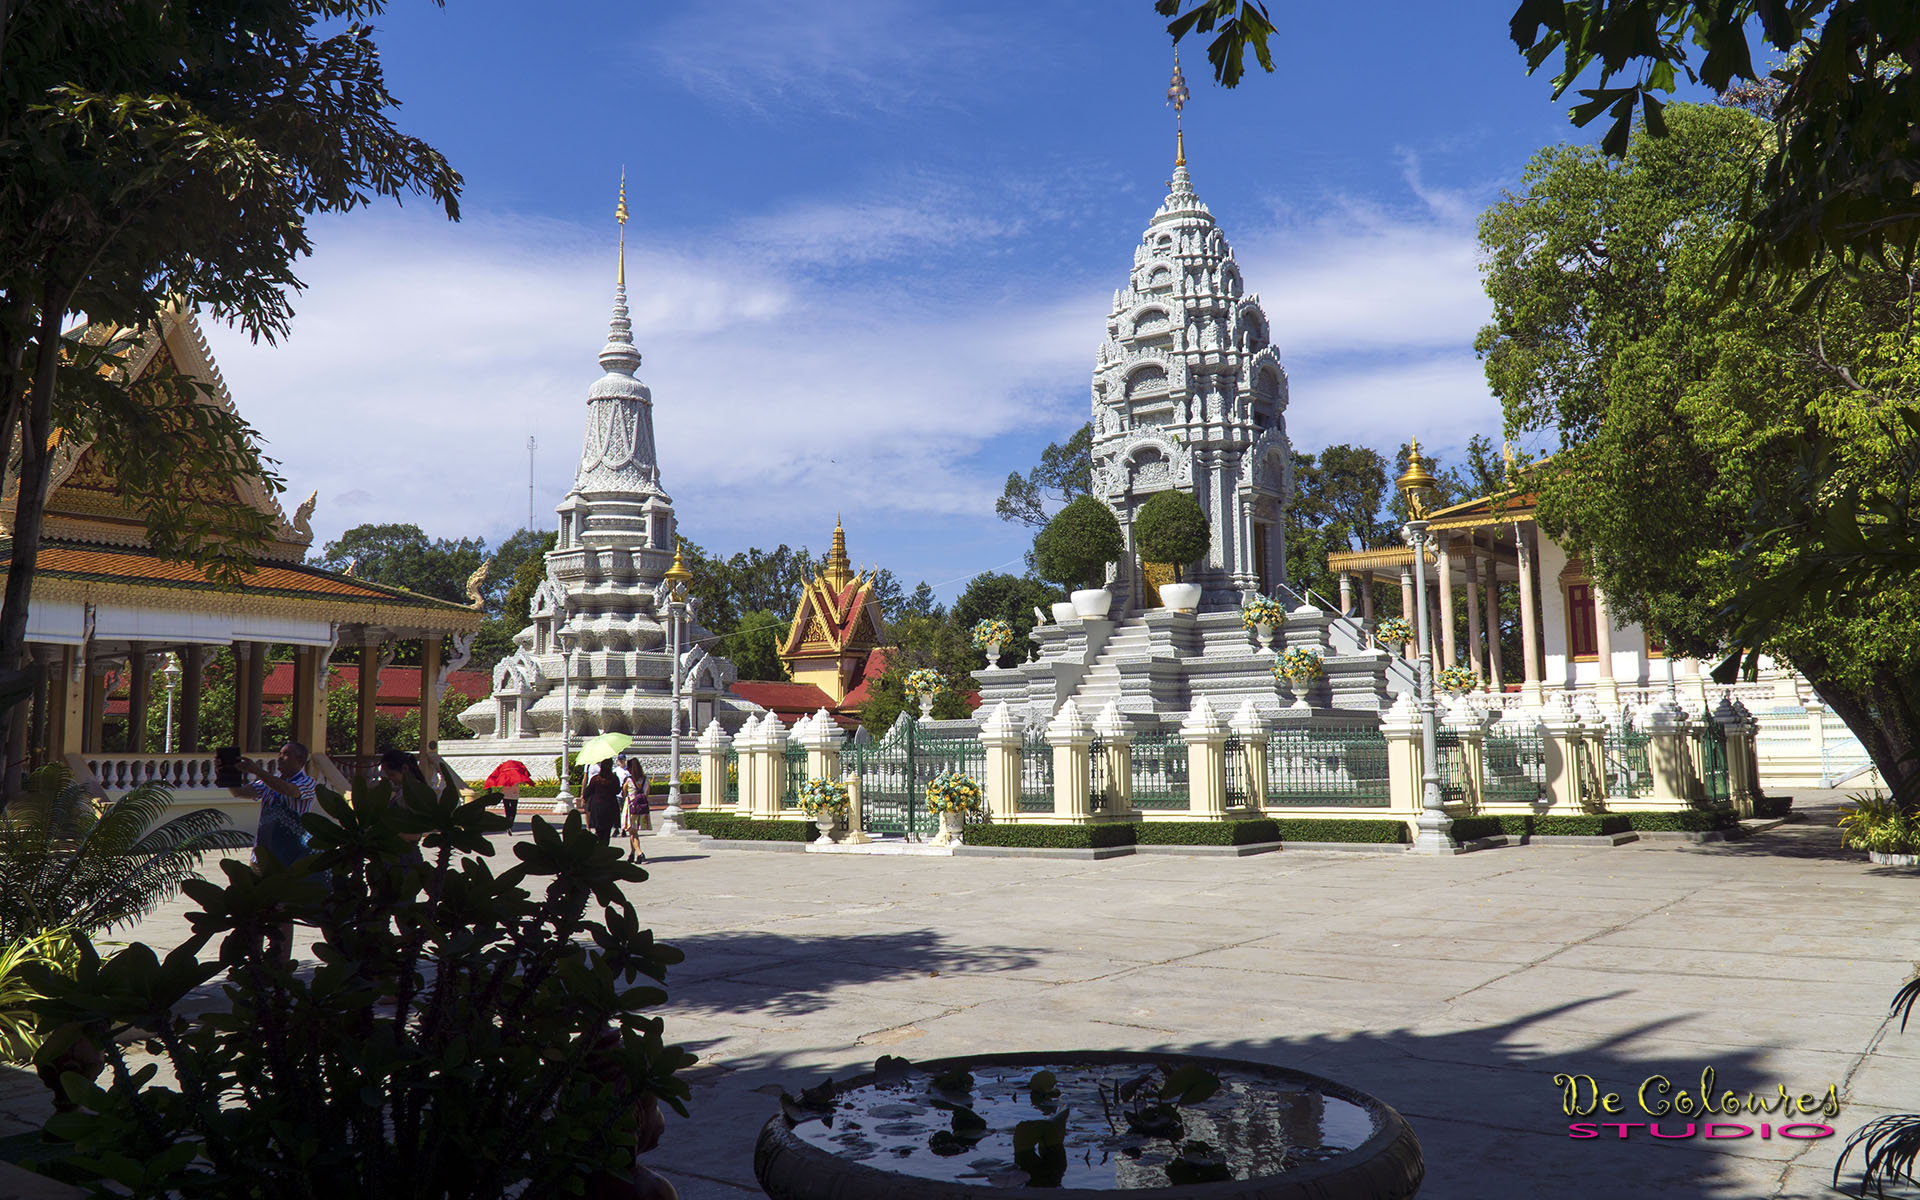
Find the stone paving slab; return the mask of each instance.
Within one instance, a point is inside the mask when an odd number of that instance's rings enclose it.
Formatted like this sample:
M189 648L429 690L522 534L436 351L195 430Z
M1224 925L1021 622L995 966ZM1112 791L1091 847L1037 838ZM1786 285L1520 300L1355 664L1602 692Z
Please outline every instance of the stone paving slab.
M1640 1194L1685 1200L1835 1197L1827 1184L1845 1134L1881 1113L1920 1108L1920 1027L1903 1036L1888 1022L1887 1003L1920 954L1912 912L1918 875L1877 867L1840 848L1832 825L1839 794L1802 794L1796 806L1813 817L1737 843L1637 842L1616 847L1510 846L1449 858L1295 850L1242 858L1136 854L1104 861L742 853L720 845L648 840L652 877L633 894L659 936L689 955L668 977L667 1035L697 1053L690 1120L674 1119L652 1162L691 1200L755 1197L750 1148L780 1092L865 1070L880 1053L926 1058L971 1052L1085 1048L1187 1050L1298 1066L1374 1092L1412 1121L1430 1164L1423 1200L1478 1200L1497 1195L1612 1198ZM1837 1083L1844 1105L1834 1140L1570 1138L1555 1073L1589 1075L1627 1100L1650 1074L1693 1087L1707 1065L1728 1089L1818 1091ZM43 1117L37 1082L0 1075L0 1135ZM185 936L184 904L151 916L134 935L168 946Z

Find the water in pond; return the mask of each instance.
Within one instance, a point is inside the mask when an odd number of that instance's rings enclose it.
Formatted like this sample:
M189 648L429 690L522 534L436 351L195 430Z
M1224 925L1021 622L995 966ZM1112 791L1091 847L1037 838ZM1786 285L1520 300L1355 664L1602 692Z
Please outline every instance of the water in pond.
M1375 1133L1374 1117L1361 1105L1252 1071L1220 1070L1217 1091L1195 1103L1162 1103L1159 1090L1167 1077L1160 1068L1143 1063L1081 1064L973 1065L969 1076L935 1078L917 1069L866 1087L838 1093L818 1117L796 1123L793 1133L822 1150L875 1168L928 1179L1001 1187L1046 1186L1086 1189L1134 1189L1219 1180L1247 1180L1270 1176L1356 1148ZM1054 1077L1052 1090L1033 1091L1032 1082L1042 1071Z

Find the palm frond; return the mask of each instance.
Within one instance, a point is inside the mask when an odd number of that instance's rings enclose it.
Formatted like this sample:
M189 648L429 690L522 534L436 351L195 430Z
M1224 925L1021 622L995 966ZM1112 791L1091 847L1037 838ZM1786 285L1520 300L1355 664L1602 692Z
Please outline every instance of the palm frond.
M1892 1011L1900 1014L1901 1022L1901 1031L1904 1032L1916 1002L1920 1000L1920 973L1916 973L1915 977L1907 981L1896 993L1890 1007Z
M1865 1197L1870 1187L1875 1196L1885 1200L1887 1185L1902 1182L1917 1183L1914 1171L1916 1160L1920 1158L1920 1114L1893 1114L1875 1120L1855 1131L1849 1138L1834 1168L1833 1186L1839 1188L1841 1171L1857 1147L1862 1153L1862 1175L1859 1196Z

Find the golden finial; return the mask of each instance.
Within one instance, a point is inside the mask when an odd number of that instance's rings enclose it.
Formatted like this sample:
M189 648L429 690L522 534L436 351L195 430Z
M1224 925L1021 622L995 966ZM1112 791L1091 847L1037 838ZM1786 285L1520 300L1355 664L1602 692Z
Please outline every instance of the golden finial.
M1426 462L1419 451L1417 439L1411 439L1409 445L1408 467L1395 483L1406 498L1410 516L1416 519L1423 519L1427 516L1426 498L1433 490L1436 482L1426 466Z
M1503 471L1503 480L1511 486L1515 462L1515 454L1513 443L1509 440L1503 439L1502 449Z
M682 544L676 539L675 557L672 565L664 574L664 580L672 585L682 585L690 581L693 577L691 572L684 565L682 555Z
M1176 166L1186 166L1184 152L1184 136L1182 124L1182 111L1185 103L1191 96L1179 64L1177 47L1174 52L1174 67L1170 86L1167 93L1168 101L1176 110Z
M836 514L836 525L832 535L828 560L823 575L831 587L837 589L843 587L854 574L847 554L845 536L839 514Z
M621 174L619 197L616 209L616 220L620 227L619 244L619 257L617 275L617 283L624 288L624 226L628 219L629 213L626 200L625 173L624 165Z

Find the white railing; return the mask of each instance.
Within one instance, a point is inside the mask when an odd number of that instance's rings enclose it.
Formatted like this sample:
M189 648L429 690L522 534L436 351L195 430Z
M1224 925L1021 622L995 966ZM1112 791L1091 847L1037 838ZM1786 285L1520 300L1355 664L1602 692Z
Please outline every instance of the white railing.
M111 798L146 783L157 783L175 791L214 789L215 759L211 753L185 754L87 755L84 760L100 787Z

